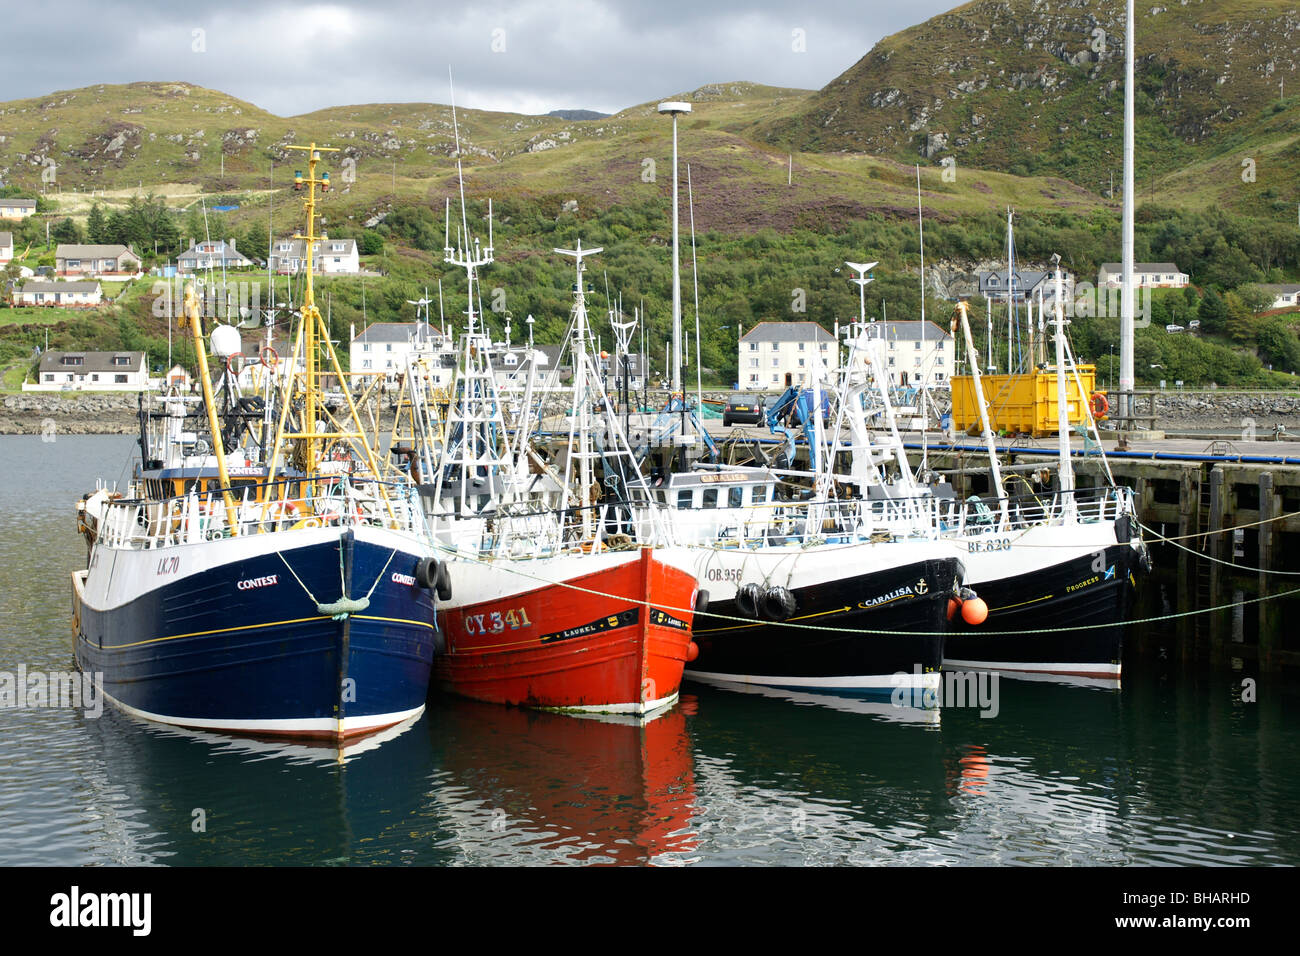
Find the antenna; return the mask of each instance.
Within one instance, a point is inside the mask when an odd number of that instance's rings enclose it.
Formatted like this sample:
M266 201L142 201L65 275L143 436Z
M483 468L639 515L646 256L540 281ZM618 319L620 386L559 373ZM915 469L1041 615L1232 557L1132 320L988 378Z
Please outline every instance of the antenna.
M476 300L477 268L493 263L492 203L489 198L488 217L489 240L486 248L481 248L477 239L472 237L468 229L462 162L451 69L449 65L449 81L455 140L459 189L461 204L461 223L458 229L457 247L453 250L450 243L450 197L446 199L444 262L466 269L467 279L467 330L472 336L476 331Z

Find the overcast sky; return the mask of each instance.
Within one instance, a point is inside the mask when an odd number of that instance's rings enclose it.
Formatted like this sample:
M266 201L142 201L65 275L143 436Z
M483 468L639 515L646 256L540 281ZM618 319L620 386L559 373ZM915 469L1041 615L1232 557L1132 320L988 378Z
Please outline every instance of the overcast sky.
M4 36L42 38L41 42L6 43L0 74L0 101L99 84L150 80L185 81L229 93L282 116L350 103L448 101L447 65L454 71L458 105L541 114L555 108L585 108L609 112L714 82L746 80L779 86L820 88L859 59L878 39L955 6L958 0L857 0L661 0L638 3L616 0L508 0L444 3L437 0L347 0L325 3L242 0L189 4L166 0L63 0L54 7L14 1L0 15Z

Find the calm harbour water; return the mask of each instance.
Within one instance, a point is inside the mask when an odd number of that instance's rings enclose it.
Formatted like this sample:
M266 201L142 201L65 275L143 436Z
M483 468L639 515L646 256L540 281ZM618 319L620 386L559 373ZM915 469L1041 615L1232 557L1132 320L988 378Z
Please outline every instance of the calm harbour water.
M1267 674L1258 677L1257 702L1241 701L1240 673L1178 669L1144 658L1128 662L1120 691L1002 680L996 718L967 707L915 712L809 695L751 694L687 683L678 707L644 727L434 697L420 720L346 754L163 729L108 710L96 720L69 709L0 709L0 865L451 864L1089 864L1296 865L1300 853L1300 688ZM136 445L130 437L0 437L0 672L72 670L69 573L84 564L85 548L75 529L74 501L100 477L124 477Z

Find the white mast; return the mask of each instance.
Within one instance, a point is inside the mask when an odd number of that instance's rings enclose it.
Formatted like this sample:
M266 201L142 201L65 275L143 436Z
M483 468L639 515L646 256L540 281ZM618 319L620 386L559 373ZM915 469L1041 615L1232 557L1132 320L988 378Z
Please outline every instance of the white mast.
M1055 315L1056 333L1055 337L1058 414L1058 440L1059 456L1058 473L1063 513L1070 514L1074 513L1074 499L1072 493L1074 486L1074 477L1072 467L1069 417L1067 404L1065 368L1063 281L1060 266L1060 254L1053 254L1053 259L1056 299ZM1080 392L1080 401L1086 400Z
M694 297L697 386L697 403L701 416L703 412L702 383L702 366L700 340L700 326L698 284L698 274L695 245L695 234L693 208L693 191L692 187L690 165L687 163L688 183L688 205L690 220Z
M672 200L673 230L672 292L673 360L671 380L673 393L680 394L682 390L681 371L682 360L681 299L679 265L678 161L677 134L677 115L691 112L691 104L679 101L667 101L659 104L658 111L673 116L673 177Z
M1124 177L1123 196L1121 321L1120 325L1121 365L1119 377L1120 398L1119 413L1121 428L1132 423L1127 417L1132 415L1132 392L1134 388L1134 293L1133 282L1134 260L1134 233L1135 121L1134 108L1135 86L1134 82L1135 36L1134 0L1127 0L1124 148Z

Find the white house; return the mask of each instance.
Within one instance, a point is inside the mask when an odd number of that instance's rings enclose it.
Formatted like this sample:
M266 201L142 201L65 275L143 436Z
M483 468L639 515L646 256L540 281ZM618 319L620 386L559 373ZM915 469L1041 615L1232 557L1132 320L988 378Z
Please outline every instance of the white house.
M346 274L355 275L360 273L359 251L356 241L352 239L332 239L326 236L313 243L312 252L314 274ZM272 245L270 255L270 269L279 274L297 274L304 270L306 265L306 240L286 239L275 239Z
M1274 297L1271 309L1292 309L1300 307L1300 284L1264 284L1259 287ZM4 235L0 234L0 239Z
M102 291L99 281L52 281L32 280L24 284L19 295L20 304L30 306L90 307L98 306L102 301Z
M0 219L15 219L19 220L27 218L34 214L36 210L36 201L32 199L23 199L5 198L0 200Z
M142 351L99 352L94 351L49 351L41 356L38 373L38 381L35 385L24 383L23 391L94 390L123 391L137 391L149 387L146 354Z
M236 249L236 239L224 240L205 241L197 243L180 255L178 262L179 271L183 273L211 269L224 269L244 268L253 264L250 260Z
M813 371L820 368L823 381L827 381L839 367L839 355L834 336L814 321L796 322L762 322L744 334L739 340L737 381L741 389L750 391L781 390L791 386L810 386Z
M886 372L893 382L907 386L926 384L933 386L946 385L953 371L955 358L954 341L948 331L929 321L912 321L875 322L886 341Z
M369 325L358 334L354 330L351 341L349 371L354 375L384 375L390 383L396 383L405 374L411 357L416 356L424 361L431 386L444 387L451 382L455 372L456 356L452 343L444 339L440 330L421 322L377 322Z
M14 255L13 238L11 232L0 232L0 264L6 263L12 260Z
M1175 263L1134 263L1134 285L1139 288L1186 288L1189 284L1189 276L1179 270ZM1122 286L1123 269L1121 263L1104 263L1100 269L1098 283L1099 287L1118 288Z

